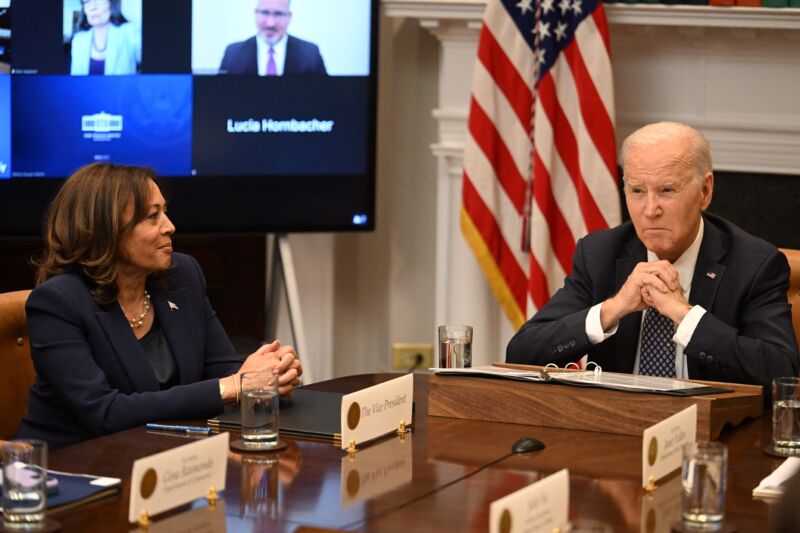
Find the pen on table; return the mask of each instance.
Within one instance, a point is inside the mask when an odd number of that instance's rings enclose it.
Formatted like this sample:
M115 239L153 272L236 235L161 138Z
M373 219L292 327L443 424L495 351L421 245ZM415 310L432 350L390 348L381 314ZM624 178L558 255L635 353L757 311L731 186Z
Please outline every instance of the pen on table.
M167 431L172 431L188 433L196 433L209 434L211 431L211 427L179 425L172 425L153 423L147 423L146 426L147 429Z

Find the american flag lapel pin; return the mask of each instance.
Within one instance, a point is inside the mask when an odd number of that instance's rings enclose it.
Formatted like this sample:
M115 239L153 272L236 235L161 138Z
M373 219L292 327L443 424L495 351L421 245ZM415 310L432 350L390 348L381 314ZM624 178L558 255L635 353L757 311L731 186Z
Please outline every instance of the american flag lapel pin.
M171 301L167 300L170 310L175 311L175 310L179 310L179 308L176 304Z
M716 273L711 271L710 271L706 273L707 277L713 280L716 276Z

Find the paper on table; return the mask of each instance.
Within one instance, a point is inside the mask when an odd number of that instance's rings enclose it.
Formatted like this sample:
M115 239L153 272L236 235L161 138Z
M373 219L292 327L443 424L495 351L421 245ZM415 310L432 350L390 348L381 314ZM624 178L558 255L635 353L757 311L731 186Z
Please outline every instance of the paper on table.
M778 498L783 494L784 490L783 484L796 473L800 470L800 457L789 457L776 469L769 475L762 480L759 484L752 492L754 497L769 498Z

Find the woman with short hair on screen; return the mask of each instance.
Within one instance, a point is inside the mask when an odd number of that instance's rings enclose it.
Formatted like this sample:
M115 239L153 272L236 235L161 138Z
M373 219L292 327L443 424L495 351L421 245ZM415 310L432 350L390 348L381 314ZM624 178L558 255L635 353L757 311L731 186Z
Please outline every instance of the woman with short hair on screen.
M172 251L173 225L167 215L167 205L150 169L99 162L83 167L67 179L50 207L45 223L44 251L38 262L37 286L27 300L26 309L31 352L37 376L30 390L28 414L23 418L18 438L40 438L55 448L159 420L205 419L221 413L224 405L239 399L243 371L278 371L281 395L289 393L303 372L292 346L281 346L279 340L261 347L242 363L206 297L204 275L194 258Z
M141 29L127 20L121 12L120 0L80 0L81 10L77 25L78 30L73 36L71 46L71 63L70 74L75 75L97 74L116 75L136 74L138 66L141 61Z

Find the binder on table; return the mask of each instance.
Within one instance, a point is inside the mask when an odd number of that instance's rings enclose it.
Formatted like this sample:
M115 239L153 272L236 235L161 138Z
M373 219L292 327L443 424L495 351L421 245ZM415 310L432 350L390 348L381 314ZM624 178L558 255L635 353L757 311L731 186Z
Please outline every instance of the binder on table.
M279 432L284 435L315 439L336 441L341 439L341 400L344 393L297 388L293 390L292 396L287 403L282 402L279 413ZM209 420L208 425L217 431L227 429L239 429L241 424L241 412L237 407Z

